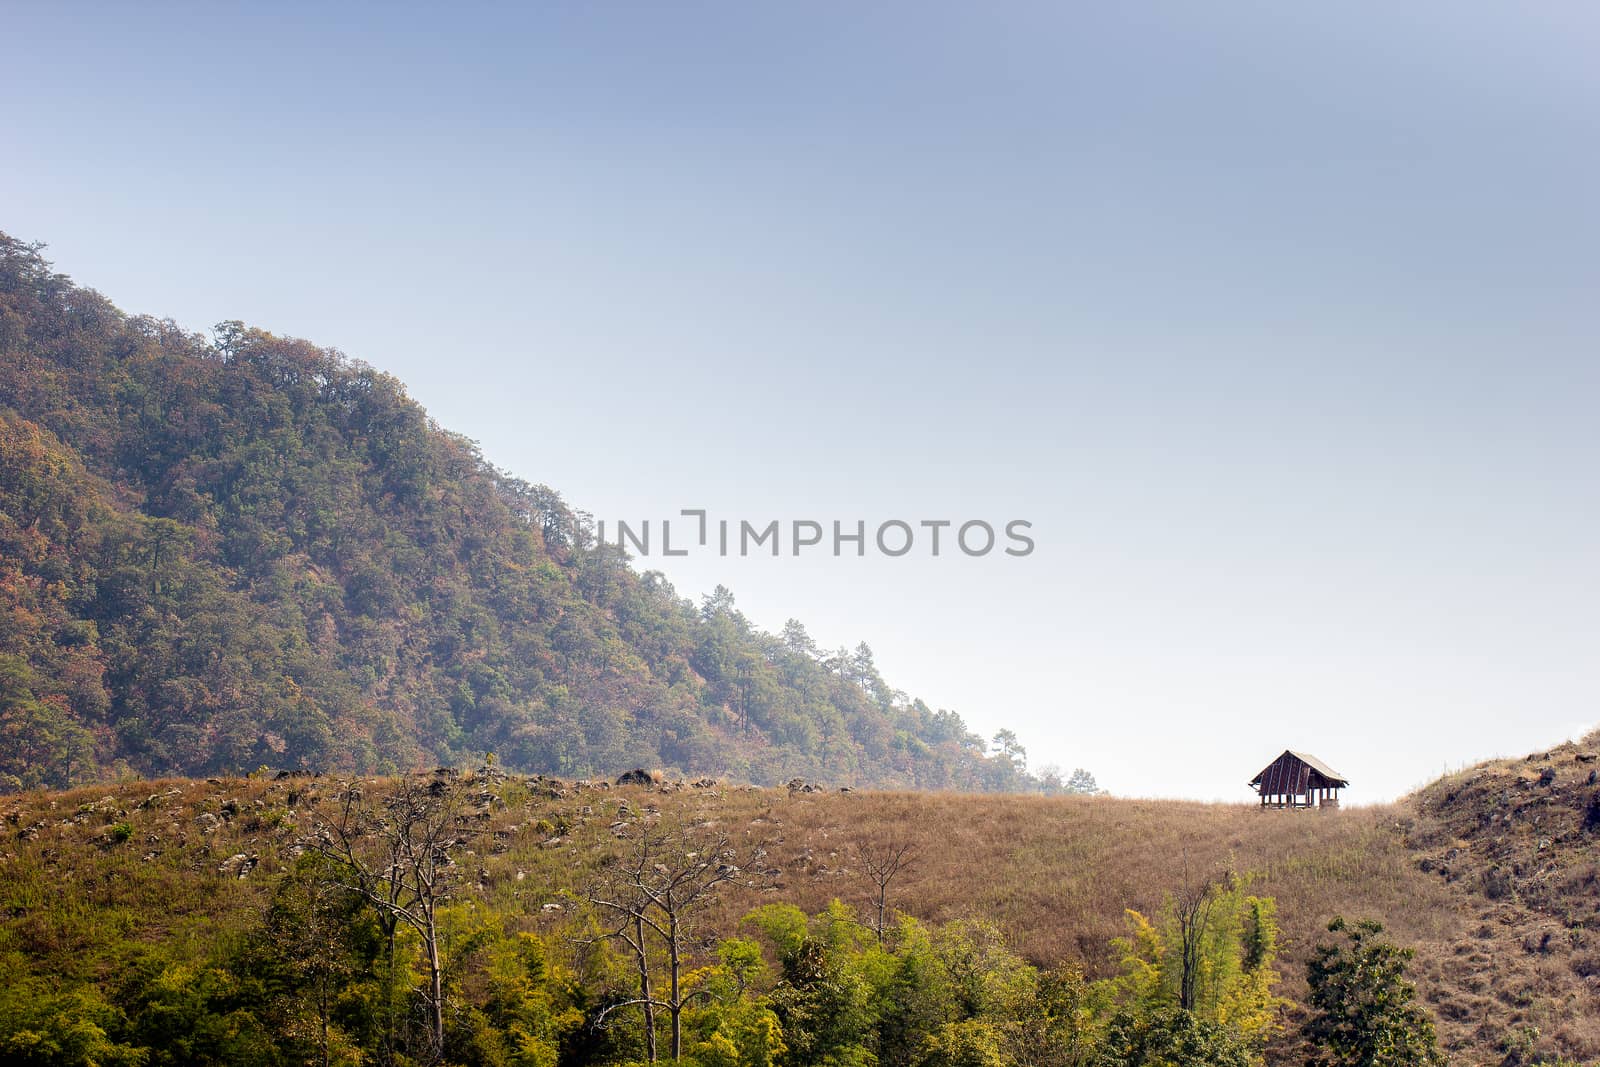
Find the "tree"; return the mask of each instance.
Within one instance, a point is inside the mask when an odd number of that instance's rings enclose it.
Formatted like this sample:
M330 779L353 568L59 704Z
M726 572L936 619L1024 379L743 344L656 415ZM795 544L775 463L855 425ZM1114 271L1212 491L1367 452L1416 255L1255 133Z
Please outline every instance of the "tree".
M890 842L860 846L857 851L863 869L872 887L872 904L875 916L873 928L880 946L884 940L890 887L896 877L911 866L915 857L913 848L908 842Z
M958 1022L946 1023L927 1037L924 1043L919 1067L1009 1067L1010 1062L1007 1058L1004 1036L997 1025L983 1020L969 1019Z
M445 1035L444 962L438 919L440 907L454 895L462 872L454 856L474 835L463 827L464 785L452 775L441 775L428 782L407 778L386 795L369 796L358 783L348 783L339 795L341 801L336 818L319 822L312 840L314 849L331 863L330 878L377 911L388 941L388 959L392 980L396 931L402 923L420 938L428 970L428 984L422 993L429 1019L430 1062L436 1062L443 1056Z
M882 680L878 673L873 652L867 642L860 642L849 658L849 669L852 680L870 696L875 696L882 687Z
M1131 909L1132 935L1115 943L1123 953L1124 975L1118 982L1124 1007L1140 1017L1152 1017L1170 1008L1223 1028L1257 1058L1277 1026L1283 1001L1271 992L1279 976L1273 966L1278 948L1274 901L1245 894L1249 878L1231 874L1186 885L1168 900L1157 925Z
M1097 795L1102 792L1093 774L1083 768L1075 768L1065 785L1065 792L1070 794L1087 795Z
M718 583L712 593L702 597L701 618L706 621L721 615L735 616L736 612L734 596L728 588Z
M351 945L354 914L365 902L343 888L324 856L315 851L303 856L278 885L264 922L265 948L286 968L314 1013L315 1041L319 1064L326 1067L331 1063L333 1004L339 992L359 972Z
M94 770L93 739L89 732L73 720L64 699L52 696L40 698L33 689L40 681L23 657L0 653L0 792L44 785L67 787L77 778Z
M1019 773L1026 770L1026 751L1016 733L1009 729L1002 729L994 735L993 743L999 756L1012 766Z
M879 1014L872 985L860 966L866 932L848 908L836 901L811 924L802 911L790 904L770 904L753 911L747 918L777 950L782 977L768 997L781 1023L790 1063L827 1065L831 1067L871 1067L880 1062L907 1063L873 1051ZM919 1039L937 1020L936 1015L911 1036Z
M1219 902L1221 883L1208 880L1197 886L1186 884L1170 905L1177 932L1178 964L1178 1007L1192 1013L1197 1006L1204 959L1203 952L1212 931L1213 917Z
M1250 1047L1224 1027L1204 1020L1181 1008L1165 1007L1148 1013L1120 1012L1111 1020L1099 1054L1093 1062L1095 1067L1250 1067L1256 1061Z
M128 1021L121 1010L106 1002L97 987L88 984L57 993L53 983L13 973L0 988L0 1061L24 1067L141 1067L149 1061L148 1051L113 1040L107 1033L126 1031Z
M786 650L795 655L814 659L818 654L817 646L805 627L798 619L790 618L786 622L781 633L781 639Z
M1319 944L1307 964L1308 1006L1313 1012L1303 1031L1314 1050L1309 1062L1317 1067L1436 1067L1447 1062L1438 1045L1433 1021L1415 999L1416 989L1404 975L1414 952L1379 938L1383 925L1370 919L1349 924L1340 916L1328 923L1329 933L1344 933L1343 942Z
M1058 970L1039 972L1031 993L1019 1003L1005 1026L1010 1062L1041 1067L1083 1067L1098 1046L1108 1002L1106 983L1089 983L1080 967L1069 965Z
M600 1013L600 1022L610 1011L637 1005L643 1014L648 1061L657 1062L656 1011L666 1011L670 1021L670 1054L673 1061L682 1058L684 1009L703 992L685 990L683 978L696 939L693 920L721 886L732 883L754 886L762 879L753 869L766 852L758 843L737 848L725 832L666 829L644 825L628 836L626 852L609 860L586 894L589 904L614 921L605 936L627 945L638 974L638 996L607 1007ZM653 943L666 953L667 989L663 994L652 983Z

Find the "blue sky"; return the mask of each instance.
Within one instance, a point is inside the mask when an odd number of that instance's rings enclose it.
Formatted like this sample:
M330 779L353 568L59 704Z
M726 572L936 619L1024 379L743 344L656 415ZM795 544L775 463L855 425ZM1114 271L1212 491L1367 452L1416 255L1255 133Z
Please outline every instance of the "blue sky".
M491 460L606 518L656 518L695 506L732 518L1031 520L1038 548L1031 557L650 559L693 597L722 581L766 628L798 616L825 646L868 641L890 681L988 732L1014 726L1037 764L1085 765L1117 792L1245 799L1243 782L1285 746L1316 752L1356 782L1353 800L1393 797L1450 765L1540 747L1600 723L1600 449L1600 209L1600 20L1587 5L1000 4L704 5L429 6L7 5L0 230L48 242L57 266L121 304L199 329L232 317L336 347L401 377L443 425L479 440Z

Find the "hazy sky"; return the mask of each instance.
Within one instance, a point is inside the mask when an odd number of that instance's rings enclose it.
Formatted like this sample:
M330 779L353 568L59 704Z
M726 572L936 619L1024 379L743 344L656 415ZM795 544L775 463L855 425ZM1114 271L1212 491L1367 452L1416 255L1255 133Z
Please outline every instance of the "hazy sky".
M1087 766L1114 792L1247 799L1246 780L1285 746L1314 752L1353 779L1352 802L1392 797L1451 765L1546 745L1600 723L1600 19L1592 5L1456 3L1432 4L552 4L537 6L6 4L0 16L0 230L48 243L56 266L124 306L202 329L229 317L330 345L399 376L443 425L479 440L491 460L605 518L656 519L693 506L733 520L1029 519L1038 549L1029 557L652 559L687 596L727 583L745 612L770 630L797 616L825 646L868 641L889 681L992 732L1014 726L1036 765Z

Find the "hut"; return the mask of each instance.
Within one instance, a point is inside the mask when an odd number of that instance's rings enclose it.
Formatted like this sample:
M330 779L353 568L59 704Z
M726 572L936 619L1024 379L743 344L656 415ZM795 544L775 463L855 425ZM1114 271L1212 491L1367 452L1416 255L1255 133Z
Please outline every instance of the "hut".
M1308 754L1286 750L1256 775L1249 785L1259 792L1261 808L1338 808L1338 790L1350 784L1344 777L1317 758Z

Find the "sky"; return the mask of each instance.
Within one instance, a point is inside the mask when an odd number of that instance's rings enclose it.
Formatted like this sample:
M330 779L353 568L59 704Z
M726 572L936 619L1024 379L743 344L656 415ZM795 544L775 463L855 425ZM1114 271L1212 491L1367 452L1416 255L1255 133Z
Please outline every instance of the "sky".
M56 267L124 307L202 330L230 318L327 345L398 376L443 426L479 441L488 459L614 524L705 508L713 520L855 522L1029 521L1032 553L864 555L641 557L694 599L725 583L751 620L771 631L798 617L825 648L867 642L889 682L989 734L1010 726L1038 766L1085 767L1116 794L1249 800L1245 782L1285 747L1314 753L1352 780L1347 802L1383 801L1476 759L1531 751L1600 726L1600 206L1600 14L1586 4L1001 4L79 5L7 3L0 7L0 231L46 244Z

